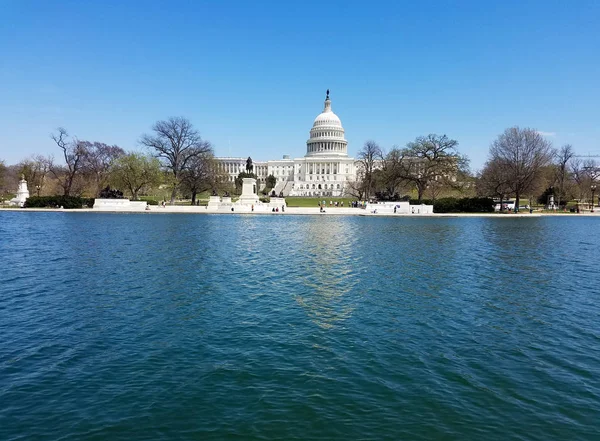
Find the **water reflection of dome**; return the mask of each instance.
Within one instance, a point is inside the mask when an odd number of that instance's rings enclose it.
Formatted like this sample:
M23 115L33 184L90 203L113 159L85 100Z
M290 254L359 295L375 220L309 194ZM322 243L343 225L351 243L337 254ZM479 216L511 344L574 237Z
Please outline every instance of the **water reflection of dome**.
M357 300L352 294L359 282L359 276L356 271L354 258L349 258L355 245L355 240L349 224L338 219L331 218L323 222L308 224L306 232L301 236L305 238L304 246L310 258L305 262L306 268L301 272L302 278L301 282L305 289L302 294L295 297L296 302L302 307L313 322L321 328L328 329L333 327L351 317Z

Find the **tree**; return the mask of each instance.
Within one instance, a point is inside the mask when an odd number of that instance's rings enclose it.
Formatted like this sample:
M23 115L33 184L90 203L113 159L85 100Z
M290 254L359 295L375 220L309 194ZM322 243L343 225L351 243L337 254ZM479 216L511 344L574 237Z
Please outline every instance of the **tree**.
M52 134L51 137L60 149L61 149L65 163L64 166L56 165L51 158L48 167L53 176L57 179L63 190L64 196L70 196L72 192L75 183L75 179L79 176L82 166L82 159L85 154L85 144L76 139L68 142L68 132L63 128L57 128L58 134Z
M132 196L132 200L137 200L139 191L146 187L153 187L159 185L162 179L161 165L159 160L153 157L144 155L140 153L131 153L120 157L114 161L111 179L113 185L119 188L128 190Z
M145 146L154 150L155 154L162 162L165 167L173 175L173 184L170 204L174 204L182 171L186 168L188 161L198 155L211 152L211 148L210 143L202 140L199 134L193 127L190 121L182 117L172 117L167 120L156 122L152 128L154 135L150 135L146 134L142 136L141 143Z
M51 160L41 155L37 155L22 161L17 165L19 170L18 171L19 175L23 175L28 183L31 192L35 191L38 196L44 187L47 176L49 172L49 167L51 163Z
M193 156L188 162L181 175L181 183L184 189L191 193L191 205L195 204L197 194L215 187L217 180L217 165L211 152L209 153L203 153Z
M504 206L502 203L505 198L512 194L512 190L509 184L508 168L502 160L497 159L487 161L477 180L477 194L480 196L488 196L500 198L500 208L502 211Z
M492 144L490 148L490 160L499 162L502 166L509 186L515 196L515 211L518 208L521 196L535 187L542 176L543 168L550 164L554 152L550 143L536 130L528 128L511 127L505 130Z
M360 162L357 166L357 170L356 179L347 181L344 190L346 195L356 199L360 201L364 201L365 190L365 186L364 173Z
M82 173L88 177L93 187L93 192L96 197L107 185L112 165L116 159L125 155L125 151L122 148L115 145L110 146L104 143L97 142L81 141L85 152L82 159Z
M271 174L267 176L266 181L266 189L271 189L275 187L276 183L276 178L274 177L275 176Z
M382 195L383 199L392 200L397 200L399 191L403 188L404 181L402 178L398 168L400 163L400 150L394 147L388 154L384 155L381 164L381 168L378 174L378 181L380 182L383 189Z
M584 161L578 158L571 161L570 166L570 175L577 189L578 193L577 199L581 201L585 200L591 192L591 185L598 181L600 177L600 168L594 159L588 159Z
M372 193L374 178L374 173L377 161L382 158L382 151L378 144L372 140L368 140L358 154L358 166L361 170L362 180L364 184L364 193L365 199L369 199Z
M569 164L574 155L573 147L568 144L561 146L559 151L555 155L555 175L557 195L557 205L561 207L561 200L565 200L565 189L568 183L569 177Z
M5 191L5 186L6 168L4 160L0 160L0 200L3 199Z
M468 173L468 162L467 158L459 154L456 148L459 142L449 138L445 135L430 134L430 135L416 138L416 140L407 144L406 148L399 150L394 148L388 155L389 160L394 163L395 177L412 184L416 188L419 202L421 202L426 190L434 185L433 196L437 195L440 186L445 185L454 186L457 182L457 176Z

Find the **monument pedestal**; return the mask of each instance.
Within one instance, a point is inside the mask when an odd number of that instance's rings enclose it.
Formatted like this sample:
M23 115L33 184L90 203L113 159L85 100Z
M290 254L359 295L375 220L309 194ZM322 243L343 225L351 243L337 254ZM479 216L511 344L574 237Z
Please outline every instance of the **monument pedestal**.
M94 210L113 211L145 211L148 204L144 201L131 201L128 199L110 199L96 198L94 202L93 208Z
M252 178L243 178L242 193L240 197L237 202L237 204L245 205L249 205L258 204L259 198L256 192L257 188L256 183L256 179Z
M218 196L210 196L209 201L207 207L207 209L211 210L212 209L216 210L219 208L220 204L220 197Z

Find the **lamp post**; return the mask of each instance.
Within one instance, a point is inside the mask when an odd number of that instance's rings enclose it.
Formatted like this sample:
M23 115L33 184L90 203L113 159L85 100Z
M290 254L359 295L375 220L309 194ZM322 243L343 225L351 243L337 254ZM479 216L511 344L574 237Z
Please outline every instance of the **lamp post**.
M37 195L39 197L40 197L40 193L41 187L40 185L36 185Z
M596 186L597 185L593 184L591 186L592 199L591 197L591 211L593 214L594 210L594 196L596 188Z

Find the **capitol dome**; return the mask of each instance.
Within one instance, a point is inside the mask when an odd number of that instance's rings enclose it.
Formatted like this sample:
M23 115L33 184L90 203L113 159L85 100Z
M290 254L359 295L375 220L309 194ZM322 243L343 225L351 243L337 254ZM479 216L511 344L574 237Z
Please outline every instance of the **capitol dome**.
M307 152L305 156L347 156L347 142L345 139L343 126L339 118L331 109L331 101L329 97L329 91L328 89L324 106L324 110L315 118L312 129L310 131L310 137L307 143Z

